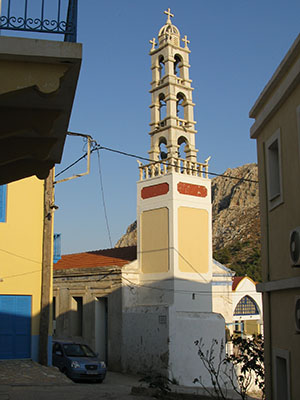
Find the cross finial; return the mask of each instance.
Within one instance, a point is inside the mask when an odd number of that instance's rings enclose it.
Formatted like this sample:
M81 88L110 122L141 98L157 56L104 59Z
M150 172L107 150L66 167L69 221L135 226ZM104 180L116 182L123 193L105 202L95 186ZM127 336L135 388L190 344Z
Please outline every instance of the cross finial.
M155 49L156 41L154 37L153 39L149 41L152 45L151 51L153 51Z
M167 24L171 24L171 20L170 17L174 17L174 13L173 15L170 11L170 8L168 8L166 12L165 10L164 13L168 16L167 20Z
M185 48L188 48L188 43L189 43L191 42L187 39L187 35L186 34L182 40L185 44Z

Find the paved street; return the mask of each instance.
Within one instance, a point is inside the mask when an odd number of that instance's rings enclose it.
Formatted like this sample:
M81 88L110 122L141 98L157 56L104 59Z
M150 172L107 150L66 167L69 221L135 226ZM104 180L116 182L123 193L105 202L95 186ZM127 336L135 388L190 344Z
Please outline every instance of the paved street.
M148 396L136 395L131 395L131 388L140 386L139 377L113 372L108 372L106 377L103 383L75 383L70 380L55 367L45 367L35 362L28 360L0 360L0 400L99 400L103 399L112 400L148 400L153 397ZM172 385L172 390L173 398L180 399L189 399L194 398L200 400L208 397L201 396L202 390L194 388L189 388ZM233 394L232 398L236 399L240 397ZM256 398L248 398L254 400Z
M112 372L108 372L106 379L102 384L94 383L74 383L62 374L56 368L50 367L44 367L31 361L22 361L6 360L0 362L0 400L62 400L82 400L86 399L90 400L109 399L109 400L120 399L145 400L150 398L143 396L134 396L130 395L131 387L139 385L138 378L122 374Z

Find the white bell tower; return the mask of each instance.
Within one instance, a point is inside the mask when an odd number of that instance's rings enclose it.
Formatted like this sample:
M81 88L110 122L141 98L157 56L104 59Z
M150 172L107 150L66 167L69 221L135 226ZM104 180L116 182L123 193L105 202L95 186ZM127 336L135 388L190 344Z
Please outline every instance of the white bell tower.
M152 282L175 291L171 293L152 293L151 302L157 302L159 297L164 302L175 304L177 309L184 311L211 311L212 242L211 237L211 189L207 163L197 163L197 151L195 147L195 137L194 104L192 100L192 89L189 74L189 53L187 36L182 39L184 46L180 46L180 31L171 21L172 14L168 8L166 24L159 30L157 46L155 38L150 41L152 45L150 52L151 59L152 79L150 92L152 97L150 130L151 144L149 155L152 162L146 165L140 165L140 179L137 185L138 257L142 282ZM150 299L145 297L144 301L148 303Z
M179 29L171 22L172 14L168 8L166 24L159 31L157 45L154 37L150 42L152 46L150 53L151 59L152 79L150 92L152 97L150 130L151 144L149 154L151 160L147 165L139 164L139 180L137 184L137 220L138 258L135 270L123 269L123 277L130 283L135 278L136 287L123 288L123 322L124 340L123 369L138 372L149 369L166 374L171 378L176 378L180 385L193 386L193 380L200 373L203 377L203 381L208 387L211 383L206 371L201 370L201 364L193 341L201 339L210 347L212 338L219 340L225 336L225 320L217 314L212 313L212 232L211 183L208 177L208 159L203 163L197 162L197 151L195 147L195 123L193 113L192 89L189 74L189 51L187 36L183 37L181 46Z

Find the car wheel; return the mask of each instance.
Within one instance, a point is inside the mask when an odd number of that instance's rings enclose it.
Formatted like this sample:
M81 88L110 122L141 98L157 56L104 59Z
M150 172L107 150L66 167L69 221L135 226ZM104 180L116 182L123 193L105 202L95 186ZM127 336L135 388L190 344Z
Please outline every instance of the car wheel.
M98 383L102 383L103 381L103 379L101 378L99 379L97 379L96 382Z

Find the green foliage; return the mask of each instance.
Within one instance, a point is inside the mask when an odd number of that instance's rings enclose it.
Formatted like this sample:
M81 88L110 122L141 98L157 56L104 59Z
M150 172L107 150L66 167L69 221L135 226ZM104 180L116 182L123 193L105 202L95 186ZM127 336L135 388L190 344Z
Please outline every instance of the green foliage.
M261 273L261 260L260 249L257 247L251 247L251 245L248 241L242 242L239 241L215 251L213 257L218 261L223 264L227 266L231 269L236 272L236 276L248 276L257 282L261 282L262 278Z
M232 255L228 247L224 247L224 248L218 250L214 252L214 255L213 255L216 260L223 264L228 264L231 262L232 256Z
M199 356L205 369L209 373L213 391L209 391L202 382L202 377L194 378L194 383L200 383L203 388L209 395L212 399L221 400L227 400L229 387L235 391L243 400L247 400L247 393L253 381L262 390L262 399L265 399L264 350L264 343L261 335L254 336L245 339L238 337L232 339L235 349L234 354L229 356L224 354L224 344L222 340L219 349L219 354L216 354L215 346L218 346L218 341L213 338L210 348L205 350L202 338L194 342Z
M236 351L231 355L226 357L226 362L231 363L235 366L240 366L240 372L237 377L240 388L240 394L243 399L246 399L247 391L253 378L251 374L253 371L255 384L259 387L263 395L263 400L265 397L265 384L264 361L264 343L262 335L254 335L250 338L235 337L232 341Z

